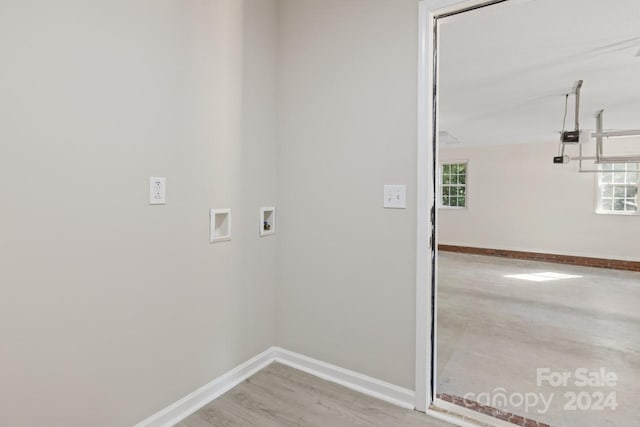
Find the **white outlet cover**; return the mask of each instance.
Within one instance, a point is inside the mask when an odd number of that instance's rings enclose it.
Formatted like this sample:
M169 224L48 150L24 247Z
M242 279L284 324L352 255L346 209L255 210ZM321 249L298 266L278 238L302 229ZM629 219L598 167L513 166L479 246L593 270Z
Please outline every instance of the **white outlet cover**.
M161 205L166 204L166 177L150 177L149 182L149 203L152 205Z
M406 185L384 185L384 208L399 209L406 209Z

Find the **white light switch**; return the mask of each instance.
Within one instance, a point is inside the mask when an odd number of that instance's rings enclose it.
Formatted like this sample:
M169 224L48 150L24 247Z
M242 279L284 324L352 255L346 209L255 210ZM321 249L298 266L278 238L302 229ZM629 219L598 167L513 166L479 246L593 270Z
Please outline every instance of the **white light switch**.
M166 178L162 177L150 177L149 184L149 196L150 198L149 203L152 205L166 204Z
M406 185L384 185L384 208L406 209Z

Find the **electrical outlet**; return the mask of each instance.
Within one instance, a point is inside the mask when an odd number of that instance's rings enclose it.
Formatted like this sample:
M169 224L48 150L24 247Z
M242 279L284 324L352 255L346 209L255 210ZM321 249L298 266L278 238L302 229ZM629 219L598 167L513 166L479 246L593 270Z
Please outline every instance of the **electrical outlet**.
M160 205L166 203L166 178L162 177L150 177L149 184L149 203L152 205Z

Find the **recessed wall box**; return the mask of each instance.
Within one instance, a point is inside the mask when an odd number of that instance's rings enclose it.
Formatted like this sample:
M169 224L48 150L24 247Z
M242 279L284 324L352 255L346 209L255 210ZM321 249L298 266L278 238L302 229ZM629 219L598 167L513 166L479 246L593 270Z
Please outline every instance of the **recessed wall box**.
M211 209L210 214L210 242L212 243L232 240L231 239L231 209Z
M275 207L262 207L260 210L260 236L265 236L275 234L276 220L276 211Z

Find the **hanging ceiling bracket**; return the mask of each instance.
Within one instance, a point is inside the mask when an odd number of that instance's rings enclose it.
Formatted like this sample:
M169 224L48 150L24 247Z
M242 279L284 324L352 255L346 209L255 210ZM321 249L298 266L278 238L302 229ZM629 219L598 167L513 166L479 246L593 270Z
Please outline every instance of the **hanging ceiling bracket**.
M575 129L572 131L564 131L561 135L561 142L564 144L575 144L580 142L580 128L579 124L580 104L580 99L581 89L583 85L584 81L579 79L576 84L574 91L575 97Z

